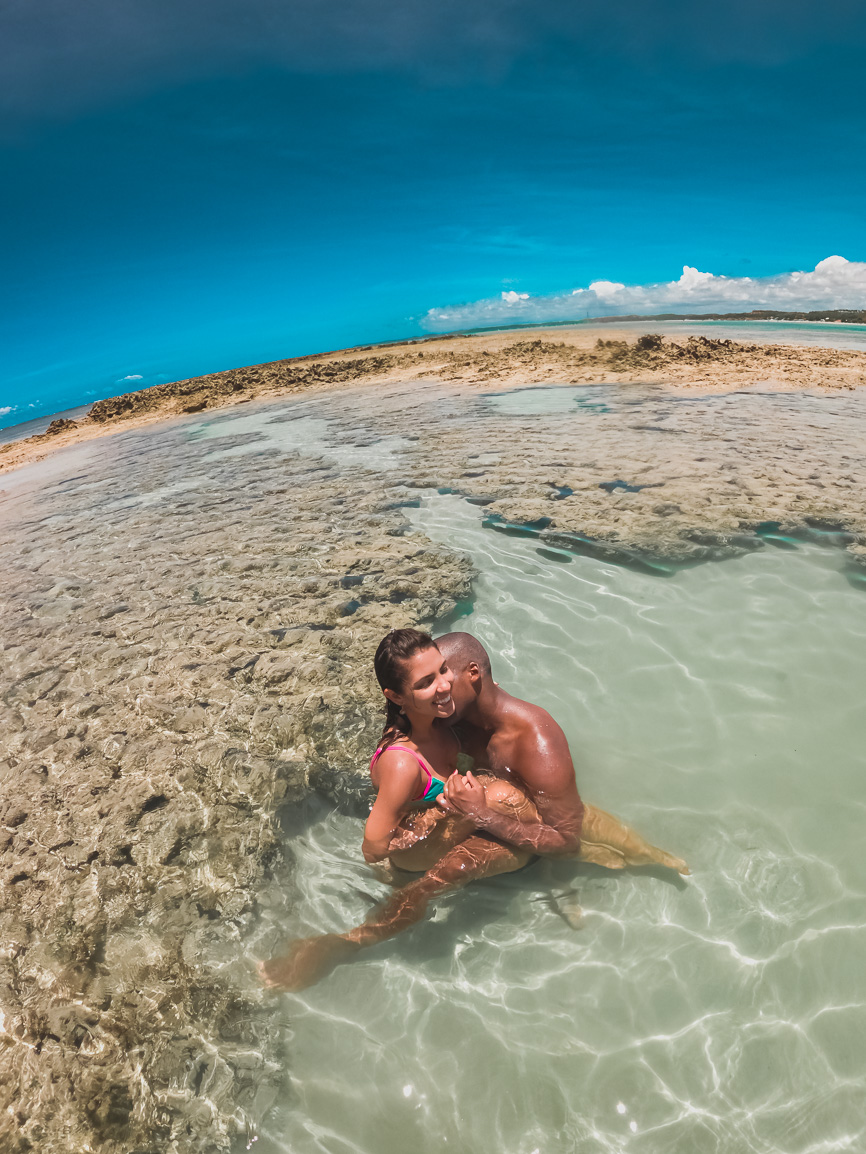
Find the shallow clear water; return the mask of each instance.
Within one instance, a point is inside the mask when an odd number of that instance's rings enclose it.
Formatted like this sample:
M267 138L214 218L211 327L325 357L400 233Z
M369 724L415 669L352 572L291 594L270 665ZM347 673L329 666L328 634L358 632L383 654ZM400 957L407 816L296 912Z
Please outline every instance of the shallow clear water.
M482 403L503 414L524 415L558 413L605 413L611 411L610 401L612 389L608 386L586 386L553 385L510 390L505 392L488 394L482 398Z
M376 436L368 434L353 443L341 443L333 437L329 420L319 416L297 415L293 412L266 407L254 409L246 414L222 413L194 425L187 430L188 439L193 442L232 439L228 448L216 444L208 454L208 459L213 460L267 452L295 452L312 456L324 456L344 466L379 469L395 465L400 460L400 451L411 443L402 436Z
M460 624L487 643L501 684L551 709L568 733L584 797L627 818L652 841L688 858L694 875L685 881L649 871L616 872L542 860L516 875L476 885L440 902L433 919L283 1003L292 1023L292 1093L258 1148L331 1154L494 1150L503 1154L795 1151L861 1150L866 1139L866 1008L862 960L866 942L866 866L862 853L864 746L862 687L866 679L866 598L842 578L842 553L809 545L789 553L768 549L731 561L682 571L665 580L581 556L559 564L538 553L536 544L483 530L479 510L454 496L430 498L408 515L426 534L470 553L480 571L473 610ZM386 892L360 860L361 823L313 801L293 815L287 832L296 863L297 902L286 935L346 929Z
M847 582L847 555L767 531L763 550L739 560L676 571L667 580L482 528L490 493L517 493L504 516L629 532L659 499L684 503L693 491L748 523L780 524L792 495L827 491L826 517L858 523L865 424L860 395L683 396L629 386L526 389L490 397L396 383L391 394L369 389L240 406L85 443L0 478L9 589L29 611L9 619L4 657L23 688L63 659L67 679L6 732L41 763L46 747L71 792L117 755L129 780L190 781L200 765L221 767L205 784L243 802L203 860L195 846L177 884L204 904L178 911L159 893L120 912L108 942L114 1012L141 983L142 942L182 938L199 989L232 987L239 1003L185 1002L165 1075L184 1128L211 1107L257 1126L277 1089L270 1061L283 1021L292 1024L284 1060L292 1088L255 1148L278 1152L514 1151L813 1151L862 1147L866 999L861 995L866 879L861 855L866 597ZM327 742L327 769L359 767L375 730L359 703L375 642L394 621L419 620L466 592L452 561L398 524L403 516L424 533L470 553L480 572L466 625L488 642L502 684L549 707L567 728L583 793L693 864L691 880L538 862L520 875L477 885L438 904L434 918L298 997L263 996L250 959L277 953L281 937L350 927L387 893L360 859L361 822L311 798L287 817L286 844L297 868L263 885L258 920L231 912L247 899L259 820L245 817L249 790L267 826L271 796L245 775L279 762L298 794L314 752ZM58 748L43 743L90 695L101 704ZM154 980L183 1000L191 988L170 958ZM285 637L297 627L300 673L287 675ZM211 1085L200 1073L217 1052L231 1074ZM322 684L349 712L336 718L318 706ZM191 788L181 820L211 821ZM41 895L40 933L59 932ZM262 657L252 677L237 655Z

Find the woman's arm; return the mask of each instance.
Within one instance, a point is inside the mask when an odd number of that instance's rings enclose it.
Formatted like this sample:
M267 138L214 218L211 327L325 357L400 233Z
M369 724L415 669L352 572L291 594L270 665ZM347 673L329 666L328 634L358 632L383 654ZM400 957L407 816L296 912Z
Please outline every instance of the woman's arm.
M418 761L406 752L388 750L379 758L379 790L365 828L362 852L366 862L374 863L386 859L394 831L420 789L422 775Z

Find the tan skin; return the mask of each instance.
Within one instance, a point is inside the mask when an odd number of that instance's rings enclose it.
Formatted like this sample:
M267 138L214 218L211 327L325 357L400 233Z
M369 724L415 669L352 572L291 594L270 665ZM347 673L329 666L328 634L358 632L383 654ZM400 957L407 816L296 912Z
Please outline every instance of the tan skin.
M466 752L472 756L476 765L489 768L495 776L525 791L534 802L540 821L524 822L493 809L487 802L485 790L472 773L448 780L440 803L447 812L468 817L478 828L509 844L541 854L574 855L579 851L585 807L579 795L569 747L563 731L546 711L512 696L483 674L476 662L471 662L454 680L452 691L461 723L461 735ZM443 652L447 655L447 637Z
M427 776L411 753L389 747L376 760L370 772L378 794L366 826L362 852L370 865L388 859L391 865L408 872L425 872L477 829L473 819L434 806L419 810L412 805L427 785ZM451 693L454 676L438 648L430 648L417 653L407 663L403 692L384 689L384 696L404 711L412 736L399 738L394 744L418 751L440 781L460 780L456 774L459 743L451 726L455 710ZM526 822L539 822L536 809L509 785L487 774L479 779L471 778L475 789L485 791L485 802L509 817L518 811Z
M432 898L473 881L522 868L531 856L525 851L499 844L476 832L471 820L432 807L417 816L423 819L415 830L409 808L427 778L410 754L385 751L374 766L374 782L380 791L365 829L363 853L371 864L387 858L398 867L423 873L422 877L403 887L362 925L343 935L328 934L296 941L287 954L258 964L263 983L273 988L297 991L313 984L339 963L349 959L358 949L388 939L422 919ZM454 678L436 647L421 651L407 663L402 692L384 691L390 699L403 708L411 726L412 739L398 742L417 749L444 781L455 777L457 743L444 724L454 714L450 690ZM494 801L503 784L491 782Z
M385 688L384 695L403 710L411 726L411 737L400 737L396 744L419 752L430 767L435 767L435 776L444 781L457 770L458 741L446 723L455 712L451 692L453 676L439 650L434 647L420 651L407 662L405 682L402 694ZM387 748L377 759L371 770L373 783L377 790L377 796L365 828L362 852L368 864L383 861L393 852L396 837L399 845L399 825L411 811L413 803L427 785L427 777L416 758L403 750Z
M424 918L431 899L476 880L519 869L536 853L568 856L614 868L630 865L663 864L687 874L685 862L651 846L616 818L580 801L569 746L562 730L546 711L507 694L472 660L456 673L447 668L449 652L460 653L447 636L436 642L440 649L427 650L429 665L419 661L408 670L403 694L388 695L405 710L412 725L413 744L445 781L440 813L426 811L415 826L404 815L426 778L408 753L387 762L376 784L387 793L378 815L365 831L364 854L368 861L390 860L405 869L424 870L423 876L402 888L362 925L344 935L329 934L296 942L287 955L259 964L265 985L288 990L303 990L361 948L390 938ZM455 774L455 744L448 745L443 723L456 715L460 720L461 742L478 766L490 768L495 777ZM450 704L443 695L445 683L450 679Z
M472 775L450 778L439 801L445 811L472 821L476 828L513 846L540 854L573 857L617 870L629 866L660 865L688 874L686 862L651 845L619 819L582 801L577 790L574 766L564 731L544 709L508 695L476 661L460 661L462 634L450 634L436 641L444 657L457 668L451 688L463 748L472 756L477 767L486 768L524 794L528 802L535 805L512 815L490 805L490 788L479 789Z

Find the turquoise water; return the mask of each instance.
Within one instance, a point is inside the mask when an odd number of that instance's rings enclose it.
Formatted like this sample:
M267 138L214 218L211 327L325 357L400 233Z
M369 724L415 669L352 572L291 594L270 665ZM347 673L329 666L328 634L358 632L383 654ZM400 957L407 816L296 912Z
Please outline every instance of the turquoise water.
M665 580L582 556L558 565L539 554L537 544L484 530L480 511L456 496L439 496L406 513L418 529L470 554L479 570L472 612L460 623L487 643L501 684L551 709L567 731L584 797L627 818L651 840L689 859L694 875L686 880L648 871L614 872L543 860L517 875L482 883L440 902L430 921L345 967L302 995L284 995L281 1011L292 1021L291 1095L260 1141L259 1150L372 1154L495 1151L499 1154L669 1154L859 1150L866 1146L866 1005L862 961L866 947L866 866L861 850L866 795L862 687L866 681L866 597L843 580L841 552L807 545L684 570ZM386 891L359 858L361 822L312 800L286 830L295 860L295 906L286 936L343 929L360 920Z
M497 393L488 393L483 396L482 403L502 413L514 415L530 415L556 413L603 413L611 411L610 400L617 390L609 385L583 385L577 386L553 385L549 386L529 386Z

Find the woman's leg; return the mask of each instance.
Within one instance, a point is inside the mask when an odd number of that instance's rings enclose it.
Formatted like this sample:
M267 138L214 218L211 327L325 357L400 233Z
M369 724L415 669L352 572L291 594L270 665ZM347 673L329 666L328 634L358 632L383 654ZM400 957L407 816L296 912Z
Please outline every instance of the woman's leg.
M360 949L388 939L417 923L424 917L433 898L462 887L471 881L518 870L532 857L528 852L507 846L476 834L454 848L422 876L396 892L360 926L345 934L329 934L296 941L285 956L260 963L259 972L265 984L273 988L297 991L312 985L340 963L351 960Z
M392 842L389 851L389 860L394 867L411 872L427 872L448 852L476 831L471 819L447 814L438 807L432 806L405 818L405 831L401 831ZM533 803L521 789L506 781L487 774L479 774L478 779L484 786L488 805L497 812L525 823L538 824L541 820Z
M508 781L486 774L478 775L478 780L484 785L487 804L495 812L512 818L524 824L541 824L541 818L535 805L523 790Z
M431 868L447 853L475 832L475 825L467 818L448 814L436 805L407 816L389 847L389 860L391 865L401 870L422 874Z

